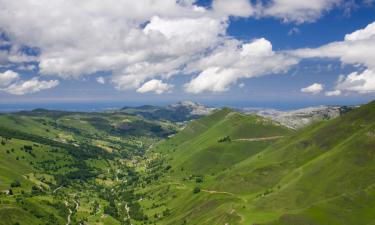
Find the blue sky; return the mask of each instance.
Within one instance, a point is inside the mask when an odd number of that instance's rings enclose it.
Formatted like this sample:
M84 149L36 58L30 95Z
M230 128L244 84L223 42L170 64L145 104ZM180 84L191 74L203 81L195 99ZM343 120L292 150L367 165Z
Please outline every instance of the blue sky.
M4 12L0 12L0 108L27 105L34 107L61 104L118 105L165 104L182 100L192 100L211 105L220 105L291 108L323 104L358 104L373 100L375 96L375 56L375 16L375 4L371 1L318 0L314 3L307 1L276 0L259 2L243 0L222 1L180 1L162 0L152 5L149 0L133 1L113 1L114 7L95 1L87 1L85 5L69 1L62 7L58 1L41 1L38 6L27 0L21 0L16 3L4 0ZM49 18L46 8L54 11L56 16ZM13 18L11 12L20 12L20 16ZM21 14L28 10L35 12L31 15ZM128 15L131 7L135 7L134 12Z

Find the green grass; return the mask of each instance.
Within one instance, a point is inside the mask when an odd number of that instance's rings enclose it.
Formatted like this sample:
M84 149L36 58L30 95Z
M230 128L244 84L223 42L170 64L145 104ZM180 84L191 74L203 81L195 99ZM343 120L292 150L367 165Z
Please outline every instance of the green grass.
M155 151L165 155L167 161L174 169L161 181L154 185L177 182L180 188L170 189L166 196L175 195L174 199L166 200L165 205L174 209L174 214L159 223L164 224L178 224L186 220L193 224L286 224L318 225L339 224L351 225L364 224L373 224L375 219L374 215L375 153L375 101L334 120L319 122L294 133L262 118L240 115L227 109L217 112L211 117L203 118L192 123L177 135L155 147ZM243 138L273 136L286 136L278 141L262 142L230 142L218 143L217 139L229 135L232 139ZM191 194L194 186L201 186L202 189L215 191L216 194L201 193ZM192 174L204 175L204 183L195 183L194 178L186 179ZM233 217L227 215L231 212Z
M132 215L139 218L130 218L133 225L148 224L172 225L185 224L214 225L218 224L305 225L375 225L375 121L375 101L333 120L317 122L296 132L262 117L238 113L226 108L191 122L176 135L163 139L169 133L180 127L168 121L152 121L139 116L120 113L73 113L39 110L26 113L0 115L1 141L0 154L0 224L25 224L66 224L68 208L72 210L72 225L86 219L89 224L119 224L126 217L125 203L131 205ZM10 187L15 180L20 181L21 187ZM281 137L273 140L256 139L267 137ZM32 146L32 152L25 151L25 146ZM4 194L9 189L13 190L13 195ZM79 205L78 212L74 210L77 201ZM199 186L200 193L192 193ZM93 208L97 204L101 205L97 211ZM113 204L118 213L113 212ZM147 220L141 219L146 214Z

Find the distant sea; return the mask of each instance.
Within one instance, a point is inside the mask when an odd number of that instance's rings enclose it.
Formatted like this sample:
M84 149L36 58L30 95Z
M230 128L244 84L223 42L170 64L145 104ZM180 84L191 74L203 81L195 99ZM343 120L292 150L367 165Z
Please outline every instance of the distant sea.
M26 110L31 110L39 108L54 110L74 111L89 112L99 112L114 109L119 109L125 106L157 105L163 106L176 102L163 102L157 103L143 102L139 103L133 102L115 102L101 103L86 102L84 103L33 103L19 104L21 103L8 104L0 103L0 112L12 112ZM357 100L359 101L327 102L272 102L268 101L252 102L233 102L229 103L221 102L198 102L204 105L210 107L224 107L224 106L236 108L257 108L270 109L285 110L283 111L298 109L312 106L327 105L358 105L363 104L369 101L365 101Z

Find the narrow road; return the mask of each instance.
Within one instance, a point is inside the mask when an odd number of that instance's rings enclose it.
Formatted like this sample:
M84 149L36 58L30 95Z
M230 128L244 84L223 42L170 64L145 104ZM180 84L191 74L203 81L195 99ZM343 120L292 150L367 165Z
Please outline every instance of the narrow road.
M53 193L54 193L60 189L64 187L62 186L59 187L54 190L53 189Z
M67 221L66 225L70 225L71 221L71 216L73 213L73 212L69 207L69 205L67 201L65 201L65 204L69 211L69 215L67 217ZM76 204L75 209L75 211L77 211L79 206L78 202L75 200L72 201Z
M69 211L69 214L67 218L67 222L66 225L70 225L71 221L71 216L73 212L72 211L69 207L69 205L67 201L65 201L65 204Z
M268 137L252 138L245 138L235 139L232 141L251 141L249 142L254 141L263 141L274 140L279 139L285 136L270 136L272 137Z

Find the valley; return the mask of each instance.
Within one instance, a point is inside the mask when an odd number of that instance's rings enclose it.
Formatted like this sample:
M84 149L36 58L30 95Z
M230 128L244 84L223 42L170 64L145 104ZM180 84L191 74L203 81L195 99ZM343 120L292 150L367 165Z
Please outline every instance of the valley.
M93 113L56 111L40 109L10 113L0 115L0 225L29 224L131 224L135 225L148 224L174 225L191 224L207 225L218 224L285 225L289 224L308 225L353 225L364 224L371 225L375 223L375 163L375 101L360 107L354 108L332 118L317 119L309 125L297 128L291 128L271 118L253 114L247 114L228 108L213 109L191 103L179 103L164 108L149 106Z

